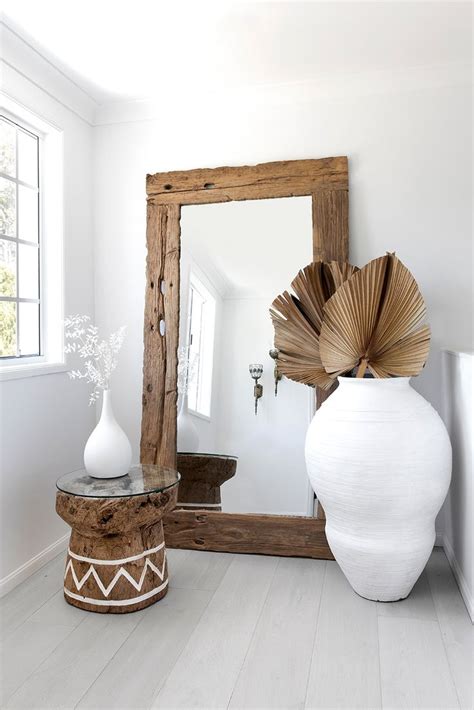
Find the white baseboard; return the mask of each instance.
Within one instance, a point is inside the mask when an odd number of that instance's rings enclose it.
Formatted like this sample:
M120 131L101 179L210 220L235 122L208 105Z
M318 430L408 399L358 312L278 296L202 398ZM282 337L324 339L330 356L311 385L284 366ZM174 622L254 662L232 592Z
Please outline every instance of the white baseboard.
M5 595L21 583L64 550L66 550L70 534L68 533L36 555L4 578L0 580L0 598Z
M442 535L442 545L450 566L459 588L462 598L472 621L474 622L474 602L471 591L468 585L460 567L456 559L454 552L450 543L446 536Z

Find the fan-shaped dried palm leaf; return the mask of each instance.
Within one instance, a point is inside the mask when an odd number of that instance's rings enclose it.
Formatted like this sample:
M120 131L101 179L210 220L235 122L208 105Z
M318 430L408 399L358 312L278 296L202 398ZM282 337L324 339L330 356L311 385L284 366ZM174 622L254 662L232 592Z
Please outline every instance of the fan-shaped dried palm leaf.
M300 271L291 284L296 296L292 295L286 291L274 300L270 311L275 331L275 346L279 352L277 363L278 372L298 382L328 388L334 380L323 367L319 352L319 337L325 303L342 283L358 269L348 264L340 264L334 261L329 263L319 261L310 264Z
M320 337L320 357L327 372L333 376L345 373L358 366L358 376L362 376L367 367L375 377L409 376L418 374L425 364L429 352L430 332L428 326L419 326L426 313L426 307L415 280L409 271L395 255L388 254L370 262L341 286L325 305Z

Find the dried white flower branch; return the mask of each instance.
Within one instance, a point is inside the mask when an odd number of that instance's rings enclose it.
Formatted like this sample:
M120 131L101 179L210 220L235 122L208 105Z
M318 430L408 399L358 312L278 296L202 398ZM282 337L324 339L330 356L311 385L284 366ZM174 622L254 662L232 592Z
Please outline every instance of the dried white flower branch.
M65 345L65 354L77 354L85 361L83 370L71 370L67 373L71 379L85 379L89 383L94 384L94 388L90 396L89 406L99 399L101 391L108 389L110 378L117 365L119 352L124 342L126 327L123 326L109 336L109 340L99 340L99 332L97 327L90 323L90 317L85 315L74 315L66 318L64 323L66 339L70 341Z

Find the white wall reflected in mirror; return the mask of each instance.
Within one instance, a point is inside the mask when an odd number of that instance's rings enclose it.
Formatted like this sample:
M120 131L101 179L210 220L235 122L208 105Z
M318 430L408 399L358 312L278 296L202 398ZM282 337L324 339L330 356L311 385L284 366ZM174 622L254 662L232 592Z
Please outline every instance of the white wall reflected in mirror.
M273 342L273 329L268 309L276 295L287 289L298 270L312 260L312 228L311 197L237 202L183 207L181 221L180 347L188 347L194 371L188 391L187 414L199 434L196 452L238 456L236 475L221 487L222 511L236 513L267 513L291 515L313 515L313 495L308 482L304 459L304 439L314 406L314 390L284 378L278 385L278 397L274 395L274 363L268 354ZM254 412L253 382L248 369L250 363L263 363L263 397L259 400L257 417Z

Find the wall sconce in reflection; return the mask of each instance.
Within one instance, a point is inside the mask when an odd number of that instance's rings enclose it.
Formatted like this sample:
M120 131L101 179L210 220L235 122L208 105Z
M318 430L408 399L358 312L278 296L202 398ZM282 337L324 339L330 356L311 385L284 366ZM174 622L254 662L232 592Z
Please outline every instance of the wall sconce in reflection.
M278 384L281 380L283 376L278 370L278 364L277 362L279 354L279 350L274 347L269 350L269 356L273 359L275 363L274 368L274 377L275 385L274 394L276 398L278 391Z
M258 400L262 397L263 393L263 386L258 383L258 379L259 380L263 373L263 364L249 364L249 371L251 376L255 382L254 388L255 408L255 415L257 414Z

